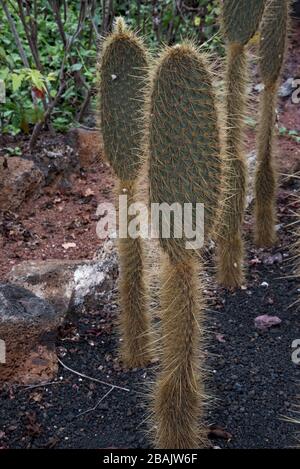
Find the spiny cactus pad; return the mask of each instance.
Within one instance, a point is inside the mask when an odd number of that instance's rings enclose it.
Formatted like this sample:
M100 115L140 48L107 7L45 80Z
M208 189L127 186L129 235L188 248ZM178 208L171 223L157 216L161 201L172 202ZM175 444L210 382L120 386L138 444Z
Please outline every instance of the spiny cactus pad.
M258 29L261 21L266 3L266 0L223 0L222 19L223 34L228 41L233 43L237 43L242 45L246 45L254 35Z
M222 159L218 115L211 74L209 70L205 56L199 54L191 44L186 44L166 49L159 58L153 74L150 92L149 153L149 169L150 201L156 203L178 204L192 203L194 212L196 203L203 203L205 208L205 235L211 232L215 222L221 188L220 179L222 175ZM162 247L171 255L178 254L185 249L185 239L177 239L173 238L174 230L174 225L171 220L171 239L161 239Z
M101 124L103 135L105 156L120 179L126 181L132 181L136 178L140 165L140 149L142 137L142 124L140 118L143 106L143 93L144 81L147 74L147 55L142 41L126 28L123 21L119 19L116 24L115 31L105 40L99 66L100 82L100 96Z
M290 0L272 0L268 6L264 15L261 27L261 36L259 53L260 61L260 69L263 82L267 85L276 82L279 78L284 60L287 38L289 15Z

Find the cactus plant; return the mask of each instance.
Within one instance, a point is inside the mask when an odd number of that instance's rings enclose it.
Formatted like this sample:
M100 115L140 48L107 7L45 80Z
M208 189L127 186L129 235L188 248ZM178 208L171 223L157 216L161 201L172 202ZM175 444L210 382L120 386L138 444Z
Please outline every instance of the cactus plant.
M264 16L261 28L261 35L259 57L260 69L264 86L261 108L260 122L258 136L258 160L256 172L255 187L255 238L256 244L260 247L270 247L275 243L276 239L275 225L276 223L276 196L277 174L274 159L274 132L276 117L276 110L277 96L280 76L284 60L287 38L289 11L290 0L271 0Z
M150 202L155 203L180 204L191 203L195 215L196 203L203 203L205 208L205 236L212 232L218 210L222 187L223 161L219 123L219 118L210 69L205 56L199 53L191 43L164 49L153 70L149 89L147 115L148 128L147 149L149 169L149 186ZM163 236L163 224L159 225L158 229L161 246L165 254L163 262L160 299L162 330L161 370L155 387L153 405L155 433L154 437L156 448L194 448L205 444L206 435L203 427L198 428L203 414L204 394L201 341L203 333L203 296L199 283L198 273L201 268L197 251L186 249L186 238L176 238L174 234L175 222L172 218L169 224L171 237L166 240Z
M136 182L141 163L142 124L140 118L143 106L142 92L147 72L148 61L146 51L142 42L134 33L127 29L123 20L118 18L113 33L104 41L101 59L99 63L100 87L100 124L103 132L104 150L105 156L115 172L119 180L119 195L128 195L128 204L132 203L135 199L135 190ZM120 274L119 287L121 313L120 318L120 329L122 342L121 353L124 364L129 367L136 367L145 365L150 361L151 355L149 343L149 319L147 313L147 295L144 271L141 238L133 239L128 237L119 239Z
M221 223L222 227L220 231L218 251L218 276L220 283L229 288L241 287L244 279L243 264L244 250L241 230L244 216L247 182L247 166L244 153L243 134L246 100L247 66L246 46L258 29L264 10L266 0L224 0L222 14L222 27L224 36L227 42L226 101L227 129L226 147L228 156L227 161L227 177L229 189L228 199L224 209Z

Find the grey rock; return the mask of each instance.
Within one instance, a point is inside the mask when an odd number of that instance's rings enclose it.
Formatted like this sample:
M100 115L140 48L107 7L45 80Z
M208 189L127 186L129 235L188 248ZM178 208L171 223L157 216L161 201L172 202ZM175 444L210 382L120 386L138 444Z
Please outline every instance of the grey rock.
M4 159L2 156L0 159L0 212L6 210L15 210L22 204L25 199L31 195L40 187L44 180L43 174L40 170L34 163L35 162L19 157L10 157L6 159L6 164L4 164Z
M57 372L57 357L55 351L55 343L57 330L63 319L62 315L55 311L52 305L46 301L36 296L31 292L19 286L0 283L0 338L2 346L2 354L0 362L0 382L16 382L29 384L43 382L53 378Z
M279 89L278 95L283 98L291 96L293 92L295 89L293 86L294 78L292 77L290 78L289 78L283 83Z
M248 171L248 188L246 200L246 209L250 206L254 199L254 186L255 172L257 157L256 151L252 151L247 155Z
M95 310L100 306L110 302L115 288L115 283L118 273L118 264L116 251L114 246L111 242L107 242L102 247L93 260L64 260L26 261L14 267L9 275L9 280L14 283L25 287L39 297L47 300L53 304L56 310L63 314L80 312L83 308Z

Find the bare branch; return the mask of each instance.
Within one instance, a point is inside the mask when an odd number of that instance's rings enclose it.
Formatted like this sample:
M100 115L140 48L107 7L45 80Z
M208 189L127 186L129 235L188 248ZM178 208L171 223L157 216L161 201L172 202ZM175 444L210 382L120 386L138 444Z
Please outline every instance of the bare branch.
M81 377L98 383L106 386L110 386L111 388L116 389L122 390L128 392L130 392L131 391L127 388L122 387L105 382L96 378L91 377L79 372L74 370L70 368L66 365L58 358L58 362L67 370Z
M45 122L49 119L51 115L53 110L57 104L66 87L66 83L65 82L61 82L59 89L55 97L51 103L49 104L47 109L44 115L44 117L43 121L37 123L35 126L31 137L29 147L30 145L30 150L32 151L37 141L39 135L42 129Z
M26 55L25 51L22 45L20 37L18 33L13 19L11 15L7 6L6 0L0 0L0 4L2 5L4 11L8 22L12 33L14 37L18 50L23 63L24 67L29 68L30 68L28 59Z
M76 416L79 417L88 413L95 411L99 406L105 399L114 389L113 386L112 388L108 390L106 394L99 400L95 406L91 408L86 410L86 411L81 412Z
M87 108L90 102L90 101L92 94L92 89L90 88L86 93L86 95L83 102L77 117L77 121L80 123L81 122L83 118Z

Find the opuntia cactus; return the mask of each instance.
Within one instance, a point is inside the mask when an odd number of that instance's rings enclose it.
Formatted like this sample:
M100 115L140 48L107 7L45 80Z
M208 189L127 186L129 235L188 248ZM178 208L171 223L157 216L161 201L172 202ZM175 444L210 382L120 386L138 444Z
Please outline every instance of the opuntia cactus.
M223 161L218 110L212 82L212 76L205 56L200 54L192 44L186 44L165 49L155 65L150 86L147 116L148 125L149 189L151 203L181 204L192 203L194 217L197 203L203 203L205 208L205 236L209 235L213 230L218 211L222 188ZM161 369L155 388L153 404L155 433L154 437L156 448L196 448L200 445L205 445L206 433L201 422L204 404L203 363L203 350L201 346L203 331L203 297L198 275L201 267L198 261L199 253L193 250L186 249L186 237L179 239L174 236L175 220L169 222L171 236L168 240L163 237L163 224L159 225L160 244L165 254L163 262L160 298L162 328Z
M290 0L271 0L265 13L261 28L261 36L259 54L259 62L262 79L264 87L261 104L260 122L258 136L258 158L255 183L255 238L256 244L260 247L270 247L276 242L276 233L275 229L276 221L276 196L277 174L274 159L274 133L276 118L276 112L277 96L280 76L283 64L287 42L287 38Z
M99 64L100 86L100 117L103 136L105 156L115 172L119 180L119 195L128 195L128 204L135 202L135 191L136 181L141 164L141 148L143 124L140 119L143 107L143 96L144 82L148 73L148 62L146 50L142 42L134 33L127 29L123 20L119 18L116 23L113 33L105 39ZM129 237L119 239L120 276L119 287L121 314L120 312L120 329L122 342L121 355L126 366L131 367L143 366L149 362L151 357L149 342L150 326L147 311L147 293L145 280L141 238L133 239Z
M227 42L226 100L227 136L226 140L227 158L227 177L229 192L222 216L220 233L218 245L218 276L220 283L229 288L233 288L241 286L244 280L243 262L244 252L242 233L242 226L244 215L247 185L247 165L244 152L244 126L246 102L247 66L246 45L257 31L264 11L266 0L223 0L222 25L223 33Z

